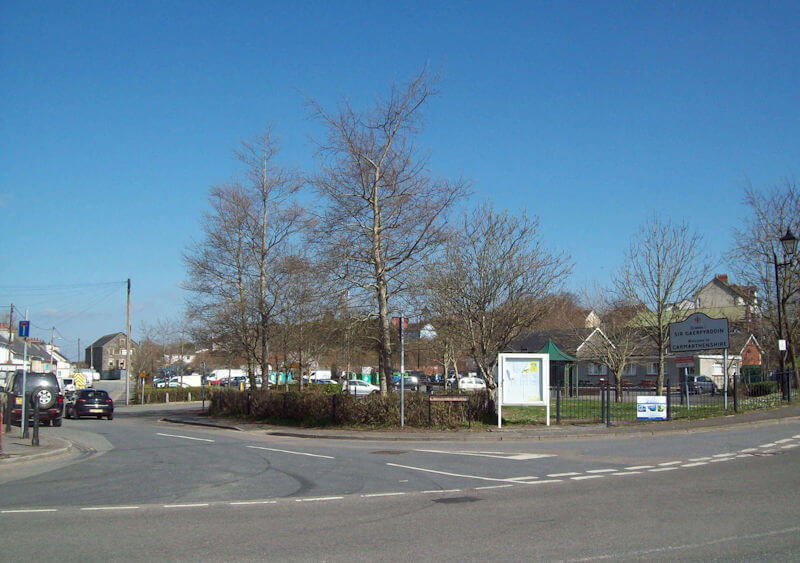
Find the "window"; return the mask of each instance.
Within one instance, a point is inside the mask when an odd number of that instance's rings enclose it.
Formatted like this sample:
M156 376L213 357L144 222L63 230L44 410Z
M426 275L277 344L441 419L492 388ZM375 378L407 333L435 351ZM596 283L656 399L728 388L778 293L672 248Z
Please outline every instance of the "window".
M721 362L715 362L712 366L712 375L719 376L723 376L724 371L723 370L723 363Z
M647 370L648 375L653 375L658 374L659 368L659 363L657 362L650 362L648 365L648 372Z
M588 365L588 375L605 375L607 372L606 365L598 364L590 362Z
M625 367L623 373L624 376L635 376L637 372L637 365L632 363L625 365Z

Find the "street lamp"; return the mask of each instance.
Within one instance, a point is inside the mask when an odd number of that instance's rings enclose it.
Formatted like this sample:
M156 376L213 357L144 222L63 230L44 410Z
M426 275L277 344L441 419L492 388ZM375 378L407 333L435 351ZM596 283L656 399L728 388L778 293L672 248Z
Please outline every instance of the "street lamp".
M785 362L784 353L787 345L783 339L782 312L783 305L781 299L781 287L778 270L779 266L784 268L790 264L792 257L797 249L798 240L793 234L789 228L787 228L786 234L779 239L782 247L784 262L779 263L775 252L773 249L773 259L775 270L776 296L777 313L778 317L778 351L781 375L782 379L785 375ZM786 399L791 400L791 394L790 384L787 384Z

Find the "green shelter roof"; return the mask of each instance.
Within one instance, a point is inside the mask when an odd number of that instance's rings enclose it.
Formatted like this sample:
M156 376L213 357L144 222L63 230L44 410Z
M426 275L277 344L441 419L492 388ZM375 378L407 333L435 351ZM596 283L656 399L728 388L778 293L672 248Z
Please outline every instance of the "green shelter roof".
M548 338L547 343L537 353L549 354L550 358L550 361L577 362L577 358L569 355L560 350L557 345L553 342L552 338Z

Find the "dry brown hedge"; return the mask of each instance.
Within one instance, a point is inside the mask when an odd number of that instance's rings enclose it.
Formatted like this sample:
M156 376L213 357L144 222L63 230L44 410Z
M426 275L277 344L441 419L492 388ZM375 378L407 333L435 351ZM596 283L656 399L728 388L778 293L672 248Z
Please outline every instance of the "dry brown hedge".
M311 387L300 391L262 390L242 391L227 389L214 389L209 392L209 414L238 417L261 421L306 426L398 426L400 418L400 395L392 393L384 397L376 394L364 397L357 397L347 394L326 392L316 387ZM477 421L490 422L496 414L487 392L463 395L469 399L467 403L429 402L426 393L406 393L405 410L405 425L415 427L456 427Z

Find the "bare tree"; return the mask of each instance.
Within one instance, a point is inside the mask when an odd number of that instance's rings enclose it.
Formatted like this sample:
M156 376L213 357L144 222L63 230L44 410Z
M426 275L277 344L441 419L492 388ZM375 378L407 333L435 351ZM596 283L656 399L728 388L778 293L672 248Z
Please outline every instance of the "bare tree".
M744 202L749 211L746 215L744 226L734 231L734 245L726 258L739 279L758 288L760 312L764 320L762 342L776 342L780 331L787 340L787 350L790 365L794 366L796 384L800 386L800 378L795 361L797 344L800 340L800 316L796 305L800 291L800 256L783 256L779 240L790 228L796 235L800 230L800 186L794 181L784 179L782 183L764 191L757 190L751 186L745 187ZM788 264L782 268L777 280L775 262ZM768 346L774 358L778 356L777 345ZM778 330L778 317L781 317L782 331ZM778 303L777 292L782 297ZM780 285L776 293L776 281Z
M658 392L662 393L664 378L664 360L668 343L668 323L683 321L692 311L684 303L691 301L711 272L711 259L704 251L702 236L698 232L691 230L685 222L677 223L655 215L641 227L632 239L623 264L614 279L615 290L619 298L626 302L643 306L648 310L638 317L637 321L658 350L659 364L657 383Z
M523 331L531 329L549 311L550 301L544 298L559 289L571 268L563 256L553 254L545 249L538 231L538 221L523 214L518 216L495 212L490 205L485 204L464 215L457 231L453 233L448 243L445 257L433 270L427 281L432 309L443 315L456 319L472 358L491 389L496 388L493 370L499 354Z
M232 352L246 356L251 385L255 385L255 365L259 366L264 377L268 376L270 330L272 318L279 306L279 291L275 286L275 261L285 253L285 245L303 227L303 211L293 199L301 184L296 175L275 164L277 145L269 129L251 141L243 142L235 156L244 164L245 182L212 189L211 193L212 211L203 223L204 240L187 251L184 258L189 270L189 280L185 285L195 297L189 304L191 308L199 309L229 330L236 345Z
M631 323L638 311L636 307L608 299L611 292L598 292L589 302L593 311L600 316L601 323L582 343L576 354L582 359L588 359L606 366L613 373L616 391L616 401L622 401L623 376L633 357L639 355L646 347L646 335ZM586 333L585 323L575 327L582 334Z
M317 192L328 204L321 224L328 227L318 241L338 265L337 271L341 281L353 290L352 299L362 298L364 304L373 303L367 310L369 316L378 319L377 345L381 372L381 391L384 395L392 375L390 318L392 311L390 302L408 290L424 262L443 241L442 231L446 212L466 191L464 183L433 180L428 171L428 161L415 146L414 140L421 124L421 109L433 93L434 77L424 70L404 87L392 89L388 97L377 102L371 111L358 111L344 101L335 112L329 112L311 101L314 116L327 126L327 138L318 145L322 171L312 180Z

